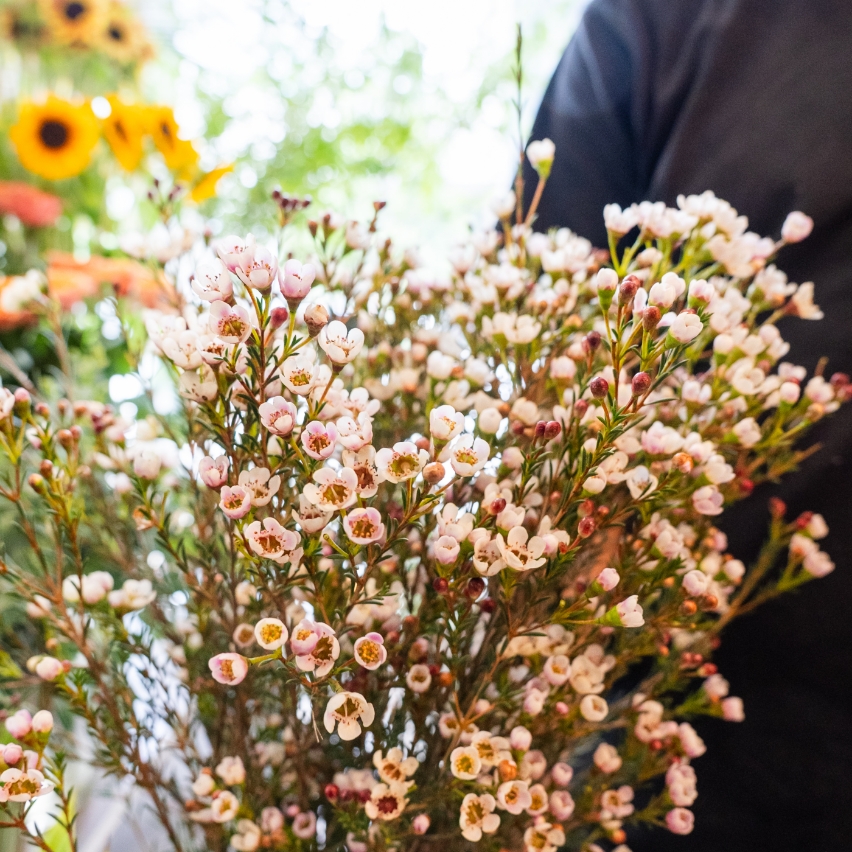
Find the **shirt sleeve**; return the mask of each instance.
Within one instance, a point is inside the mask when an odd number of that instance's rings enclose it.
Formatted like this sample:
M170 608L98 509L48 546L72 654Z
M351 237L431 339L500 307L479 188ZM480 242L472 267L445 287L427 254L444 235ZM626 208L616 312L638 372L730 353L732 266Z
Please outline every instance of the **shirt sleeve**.
M644 189L640 151L644 116L648 114L649 37L636 0L594 0L587 9L548 86L532 130L531 139L551 138L557 146L552 170L538 209L535 230L566 226L592 240L596 246L607 245L602 212L605 204L615 202L627 206L641 196ZM525 162L525 210L529 205L538 177Z

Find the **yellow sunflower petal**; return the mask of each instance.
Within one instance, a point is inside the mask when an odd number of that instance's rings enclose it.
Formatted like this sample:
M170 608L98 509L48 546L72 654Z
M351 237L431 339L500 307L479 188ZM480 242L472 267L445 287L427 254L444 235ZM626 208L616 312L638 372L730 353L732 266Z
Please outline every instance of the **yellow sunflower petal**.
M169 169L174 173L184 178L191 174L198 160L198 154L191 142L179 138L179 129L171 108L167 106L155 106L148 109L148 126L155 145L162 154Z
M86 168L99 137L98 123L88 104L79 105L50 96L44 103L25 102L21 107L17 124L9 130L9 137L16 149L20 161L24 168L46 179L58 180L78 175Z
M138 168L144 153L143 140L147 130L147 108L124 103L113 94L107 98L111 108L110 116L102 120L103 134L120 165L127 171L133 171Z
M202 175L191 191L190 196L191 200L198 204L215 196L217 184L221 177L232 172L234 168L234 164L229 164L218 167Z

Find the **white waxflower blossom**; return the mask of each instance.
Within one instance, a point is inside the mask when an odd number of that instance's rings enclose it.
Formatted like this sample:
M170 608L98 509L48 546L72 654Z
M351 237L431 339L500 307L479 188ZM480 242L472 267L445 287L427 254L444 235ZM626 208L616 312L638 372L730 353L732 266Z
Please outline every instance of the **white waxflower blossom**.
M355 739L361 732L361 726L369 727L373 722L375 715L374 707L359 693L343 691L334 695L328 702L324 716L324 723L326 730L330 733L334 732L336 725L338 736L345 741Z
M342 322L335 320L327 324L320 333L318 341L320 346L325 352L329 359L336 365L342 365L351 362L360 352L364 344L364 333L358 328L348 330Z

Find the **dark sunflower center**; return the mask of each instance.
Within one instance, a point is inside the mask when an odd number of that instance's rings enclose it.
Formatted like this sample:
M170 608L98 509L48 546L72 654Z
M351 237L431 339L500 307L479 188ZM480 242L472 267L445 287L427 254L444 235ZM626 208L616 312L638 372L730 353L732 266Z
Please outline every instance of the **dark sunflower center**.
M166 139L170 141L172 137L171 128L167 122L161 122L160 127L161 132Z
M84 3L80 2L70 2L65 5L64 10L64 14L68 20L75 21L86 13L86 7Z
M60 149L67 143L69 136L69 128L64 122L53 119L49 119L42 122L39 131L39 136L43 144L50 149Z
M128 135L123 124L121 120L117 119L113 123L113 128L115 132L123 141L128 142Z
M124 30L119 26L113 23L108 29L108 34L109 38L117 42L123 42L125 39L125 35Z

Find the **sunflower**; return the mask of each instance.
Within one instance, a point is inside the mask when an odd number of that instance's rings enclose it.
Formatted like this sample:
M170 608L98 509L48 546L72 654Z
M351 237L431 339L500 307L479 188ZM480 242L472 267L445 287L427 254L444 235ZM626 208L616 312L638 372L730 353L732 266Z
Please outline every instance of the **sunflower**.
M106 0L39 0L39 7L52 39L59 43L79 45L90 45L97 40L98 35L102 28L107 9Z
M178 137L179 129L171 108L167 106L155 106L148 109L148 126L155 145L163 155L167 166L173 173L185 177L190 176L198 160L198 154L191 142Z
M120 165L127 171L133 171L138 167L144 153L143 140L147 132L147 108L123 103L113 94L107 98L111 108L110 116L102 120L103 134Z
M118 62L126 64L145 61L153 56L153 49L142 26L121 3L111 0L100 34L99 45L103 52Z
M9 130L9 137L16 149L21 164L28 170L44 178L55 180L76 176L86 168L99 135L98 123L88 104L78 105L50 96L45 103L26 102L21 106L17 124Z

